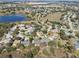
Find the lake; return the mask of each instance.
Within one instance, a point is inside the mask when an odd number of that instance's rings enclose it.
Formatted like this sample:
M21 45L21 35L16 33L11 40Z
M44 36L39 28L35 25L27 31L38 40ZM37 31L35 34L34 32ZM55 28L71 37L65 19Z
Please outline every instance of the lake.
M12 22L23 21L28 20L28 18L22 15L7 15L3 16L0 16L0 22Z

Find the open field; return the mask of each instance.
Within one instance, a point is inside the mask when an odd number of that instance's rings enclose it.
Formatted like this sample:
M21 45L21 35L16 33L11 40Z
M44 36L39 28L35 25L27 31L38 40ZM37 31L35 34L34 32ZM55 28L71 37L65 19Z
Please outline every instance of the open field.
M60 13L62 12L57 12L49 14L47 16L42 18L42 20L47 19L51 21L59 21L63 13L64 12Z

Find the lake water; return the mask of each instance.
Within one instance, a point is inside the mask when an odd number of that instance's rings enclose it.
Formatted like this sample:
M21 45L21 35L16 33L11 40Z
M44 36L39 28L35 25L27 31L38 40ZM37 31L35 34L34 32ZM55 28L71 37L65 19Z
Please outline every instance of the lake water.
M24 21L28 19L24 16L22 15L7 15L5 16L0 16L0 22L13 22L20 21Z

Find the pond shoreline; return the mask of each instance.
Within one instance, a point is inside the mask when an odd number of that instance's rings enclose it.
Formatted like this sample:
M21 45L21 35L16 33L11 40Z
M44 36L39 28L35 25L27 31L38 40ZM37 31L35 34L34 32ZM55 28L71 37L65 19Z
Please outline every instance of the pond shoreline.
M4 23L13 22L11 23L15 22L18 22L30 20L32 19L20 14L15 14L17 15L6 15L2 16L4 15L0 16L0 23Z

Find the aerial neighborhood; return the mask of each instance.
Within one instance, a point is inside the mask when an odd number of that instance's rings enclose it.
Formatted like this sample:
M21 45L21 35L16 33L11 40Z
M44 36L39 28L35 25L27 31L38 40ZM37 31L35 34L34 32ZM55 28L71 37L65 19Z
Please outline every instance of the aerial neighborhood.
M11 57L15 58L20 57L27 58L25 57L30 58L31 56L31 58L35 57L33 58L44 58L42 57L46 58L50 57L55 58L57 57L62 58L64 57L65 58L79 57L79 4L75 2L73 2L69 4L66 4L70 2L63 2L63 0L60 4L60 2L50 3L28 2L30 3L24 2L12 2L0 3L0 16L6 16L7 18L7 14L10 17L11 15L11 17L15 15L18 17L19 17L18 14L21 16L22 15L25 17L23 21L17 21L19 18L13 22L8 22L9 19L12 19L10 18L8 18L8 20L5 21L7 22L0 22L0 57ZM15 18L14 16L13 18ZM16 54L18 55L15 55Z

